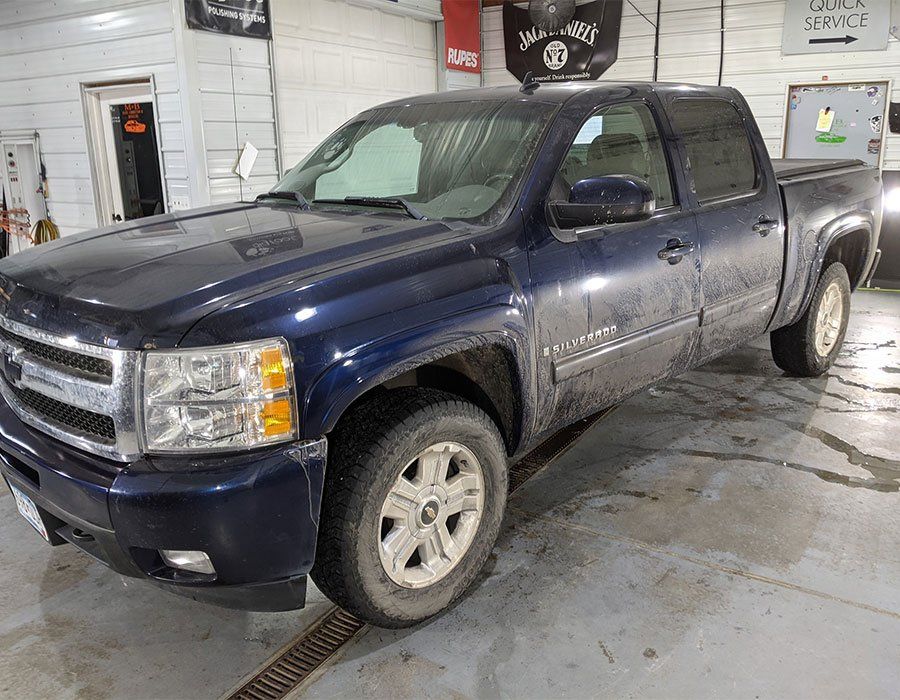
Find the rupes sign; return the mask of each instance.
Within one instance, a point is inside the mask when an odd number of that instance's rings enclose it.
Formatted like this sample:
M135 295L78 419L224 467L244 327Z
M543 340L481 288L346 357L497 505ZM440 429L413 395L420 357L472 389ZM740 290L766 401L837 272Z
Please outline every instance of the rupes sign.
M443 0L442 6L445 36L445 64L448 69L477 73L481 73L481 55L480 0Z
M560 30L549 32L536 27L528 10L507 2L503 5L503 19L506 67L517 79L522 80L529 71L533 72L533 77L540 82L597 79L616 61L622 10L622 0L595 0L577 6L571 20Z
M190 28L246 37L270 39L272 35L268 0L185 0L185 7L187 23Z

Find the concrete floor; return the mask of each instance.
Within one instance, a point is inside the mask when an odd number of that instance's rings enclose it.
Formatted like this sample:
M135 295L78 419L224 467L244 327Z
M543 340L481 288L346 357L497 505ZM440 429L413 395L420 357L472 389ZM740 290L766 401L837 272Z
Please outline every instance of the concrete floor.
M854 313L842 355L828 377L808 381L784 377L771 361L767 338L633 399L595 427L564 456L514 494L501 540L478 586L452 610L416 629L394 632L370 629L302 689L310 697L824 697L896 697L900 691L900 347L900 294L861 292L853 296ZM47 548L15 514L11 496L0 495L0 697L214 697L233 687L327 608L315 591L307 611L276 615L236 613L186 601L139 582L122 579L70 548Z

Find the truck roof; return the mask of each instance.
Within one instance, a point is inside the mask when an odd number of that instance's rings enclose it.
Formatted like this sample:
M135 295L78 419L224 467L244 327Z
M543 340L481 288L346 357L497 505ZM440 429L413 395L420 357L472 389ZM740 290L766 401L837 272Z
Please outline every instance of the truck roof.
M605 93L623 89L632 90L638 94L650 92L666 92L674 90L690 93L699 93L725 96L733 93L733 88L684 83L637 81L573 81L565 82L542 83L536 88L526 93L520 92L520 85L508 85L457 90L424 94L394 100L378 105L378 107L392 107L412 104L491 100L532 101L562 104L575 95L590 91Z

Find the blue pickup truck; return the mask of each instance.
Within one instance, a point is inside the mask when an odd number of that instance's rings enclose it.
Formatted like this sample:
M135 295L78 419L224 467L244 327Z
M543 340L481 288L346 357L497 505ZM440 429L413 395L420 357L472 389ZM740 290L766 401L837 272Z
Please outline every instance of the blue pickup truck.
M857 161L772 161L744 98L734 89L668 84L589 82L462 91L410 98L368 110L347 122L257 201L166 214L64 238L0 262L0 466L20 512L51 545L69 543L123 574L144 578L193 598L253 610L290 610L304 605L307 575L334 601L365 621L395 627L413 624L442 610L470 586L493 548L505 509L508 465L557 430L768 332L776 364L791 375L816 376L828 370L844 339L852 290L866 279L875 258L881 217L881 174Z

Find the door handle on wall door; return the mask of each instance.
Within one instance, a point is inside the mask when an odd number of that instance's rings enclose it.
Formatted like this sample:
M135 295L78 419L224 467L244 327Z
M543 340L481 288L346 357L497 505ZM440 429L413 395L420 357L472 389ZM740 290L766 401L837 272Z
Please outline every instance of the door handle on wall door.
M679 239L672 239L667 242L667 246L658 252L658 256L661 260L665 260L672 264L676 264L681 261L683 256L694 251L694 244L691 242L683 242Z
M758 222L753 225L752 229L762 237L766 237L769 233L778 227L778 221L762 218Z

